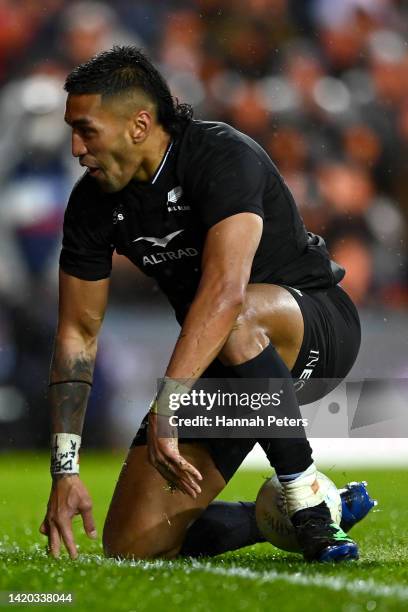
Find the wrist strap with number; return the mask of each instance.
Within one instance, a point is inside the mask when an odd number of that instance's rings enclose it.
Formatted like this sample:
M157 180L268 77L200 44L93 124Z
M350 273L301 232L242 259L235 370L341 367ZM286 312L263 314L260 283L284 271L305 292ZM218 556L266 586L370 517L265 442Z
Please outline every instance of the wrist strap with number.
M70 433L54 433L51 437L51 468L50 466L51 475L64 474L79 474L79 453L81 442L81 436Z

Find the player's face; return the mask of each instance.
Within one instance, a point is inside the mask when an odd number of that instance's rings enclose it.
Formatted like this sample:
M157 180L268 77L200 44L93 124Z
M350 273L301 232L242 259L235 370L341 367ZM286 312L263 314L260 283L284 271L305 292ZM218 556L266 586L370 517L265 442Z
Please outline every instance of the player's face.
M129 134L129 118L113 104L103 104L100 94L92 94L74 95L70 94L67 99L65 121L72 127L72 153L74 157L78 157L81 165L88 168L90 176L97 180L103 190L107 192L115 192L124 188L130 181L134 175L140 162L133 142Z

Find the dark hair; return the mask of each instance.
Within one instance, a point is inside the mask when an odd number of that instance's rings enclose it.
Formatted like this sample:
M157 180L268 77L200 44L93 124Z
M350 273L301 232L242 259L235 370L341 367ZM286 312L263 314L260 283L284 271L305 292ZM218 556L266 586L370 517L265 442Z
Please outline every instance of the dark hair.
M187 104L179 104L178 100L172 97L166 81L141 50L133 46L114 46L112 49L99 53L88 61L75 68L67 77L63 88L70 94L101 94L104 98L139 88L149 97L156 107L158 122L169 132L173 134L179 132L183 124L193 117L193 108Z

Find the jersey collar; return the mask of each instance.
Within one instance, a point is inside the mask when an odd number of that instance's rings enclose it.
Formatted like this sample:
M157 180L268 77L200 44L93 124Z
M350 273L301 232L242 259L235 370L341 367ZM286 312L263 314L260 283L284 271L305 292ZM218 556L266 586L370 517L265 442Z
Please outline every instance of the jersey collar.
M170 142L167 148L164 156L160 164L150 182L151 185L155 184L155 183L159 177L166 163L168 157L173 146L173 141L170 141Z

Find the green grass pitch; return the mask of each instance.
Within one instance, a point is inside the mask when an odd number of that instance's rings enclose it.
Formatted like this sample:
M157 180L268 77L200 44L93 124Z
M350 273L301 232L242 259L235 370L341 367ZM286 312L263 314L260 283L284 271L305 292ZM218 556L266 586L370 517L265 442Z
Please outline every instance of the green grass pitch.
M349 470L341 472L328 469L324 470L339 487L352 480L368 479L370 493L379 500L379 507L351 532L360 545L361 558L359 562L337 566L316 564L306 565L297 555L282 552L265 543L207 561L193 562L189 561L117 562L103 558L100 537L95 541L88 540L82 533L80 518L75 519L75 531L81 554L79 560L71 562L65 554L56 562L45 555L45 538L38 533L49 492L48 456L35 454L0 454L0 588L1 594L0 609L11 609L5 602L6 592L73 592L74 604L65 606L50 604L47 609L142 611L216 611L220 610L333 611L352 612L380 610L408 610L408 471ZM124 454L93 454L85 451L82 456L81 475L92 495L99 536L102 530L103 520ZM268 472L241 471L232 480L222 497L229 500L253 499ZM20 609L33 609L33 606L14 605Z

